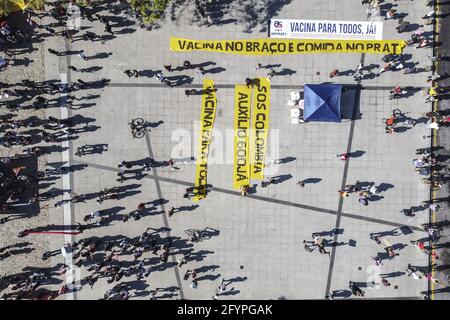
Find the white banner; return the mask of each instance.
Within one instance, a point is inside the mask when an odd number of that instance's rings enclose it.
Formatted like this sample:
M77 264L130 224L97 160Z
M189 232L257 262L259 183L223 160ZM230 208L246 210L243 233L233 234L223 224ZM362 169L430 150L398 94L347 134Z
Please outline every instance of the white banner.
M309 39L325 39L336 40L340 39L345 40L382 40L383 36L383 22L352 21L339 21L317 20L302 20L280 19L271 19L269 27L269 38L286 38Z

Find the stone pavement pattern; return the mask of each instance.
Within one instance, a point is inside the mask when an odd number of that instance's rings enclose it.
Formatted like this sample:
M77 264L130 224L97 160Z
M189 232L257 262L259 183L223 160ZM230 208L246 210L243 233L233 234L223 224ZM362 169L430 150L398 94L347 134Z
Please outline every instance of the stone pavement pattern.
M71 164L87 164L86 168L70 174L74 193L94 193L105 187L128 186L129 196L116 203L111 200L99 205L93 200L72 206L73 221L78 222L89 212L113 208L118 215L134 210L138 203L165 198L169 203L154 206L153 212L137 221L121 222L119 216L106 226L85 231L78 239L88 237L115 239L138 236L149 227L158 229L168 224L174 242L181 251L193 250L192 261L178 269L170 258L167 264L159 264L151 254L144 255L154 267L149 277L138 281L134 276L124 278L137 292L136 299L147 299L149 289L166 288L163 298L211 299L222 279L234 279L223 299L323 299L327 293L342 290L337 297L348 297L347 285L350 280L369 286L373 275L373 256L384 251L382 246L369 239L369 233L384 232L396 229L394 235L385 237L392 245L406 244L393 261L385 261L380 273L388 277L393 286L374 289L363 288L367 298L420 298L420 292L428 290L427 280L414 280L403 273L408 263L427 268L428 257L414 248L409 242L426 236L417 226L428 221L427 211L421 212L414 218L407 218L398 212L429 199L429 189L413 171L411 160L415 158L415 149L429 147L429 140L423 139L429 132L422 123L400 134L388 135L384 133L384 121L396 107L417 120L428 109L421 92L397 101L388 99L388 90L397 85L425 87L427 73L405 75L401 72L386 72L380 77L362 82L359 104L350 100L343 107L350 115L355 107L358 120L339 123L311 123L295 126L290 124L289 109L286 105L290 92L307 83L329 82L328 73L335 68L343 71L355 68L362 58L365 64L382 64L380 55L335 54L259 57L218 54L202 52L178 53L168 51L169 36L206 39L266 38L262 25L244 33L240 15L231 10L223 19L239 18L237 22L207 27L189 24L181 18L179 23L164 22L159 29L148 31L129 25L134 32L116 35L116 39L104 43L72 42L70 50L84 50L88 57L103 52L112 54L106 59L95 59L85 62L76 56L65 57L45 56L45 79L59 79L68 64L84 68L100 66L101 70L91 73L68 73L71 80L93 81L103 78L110 79L110 84L102 89L84 90L76 95L99 95L94 106L69 112L94 120L90 123L99 127L94 131L80 134L78 139L71 142ZM176 162L180 170L172 171L165 167L156 169L157 173L138 180L128 180L121 185L116 181L117 163L123 160L140 160L153 154L156 161L180 158L171 152L178 142L175 133L182 128L192 133L199 120L200 96L185 97L184 90L190 85L172 88L163 87L152 77L128 78L122 73L126 69L146 70L149 76L166 64L179 67L185 59L194 63L215 62L205 69L218 68L205 75L217 84L218 113L214 127L225 136L225 131L233 128L233 88L220 86L242 83L246 77L265 76L265 70L254 71L256 64L280 64L291 75L273 76L269 150L280 148L274 158L294 157L294 161L280 165L278 174L287 178L284 182L261 189L258 185L256 194L244 198L232 189L232 151L226 154L225 164L209 162L208 181L215 189L196 207L183 197L184 189L194 181L195 164ZM342 7L337 1L297 1L288 2L280 8L275 17L345 20L367 20L366 10L358 0ZM362 207L354 195L341 201L337 192L343 186L357 181L388 185L378 201L371 201L369 207ZM311 240L311 233L329 231L336 227L338 217L340 233L332 258L303 250L302 239ZM127 122L140 116L149 122L164 122L149 132L148 139L132 139ZM396 1L399 11L408 13L408 21L416 22L429 10L421 2ZM91 290L87 285L75 295L77 299L99 299L110 286L101 278ZM218 229L218 235L193 245L186 241L185 229ZM77 158L73 154L78 146L106 142L110 149L106 152ZM199 289L193 289L182 278L179 292L176 271L182 277L186 269L198 269ZM431 50L408 47L405 51L420 66L426 66ZM395 33L396 20L384 23L385 39L405 39L410 35ZM351 152L364 151L362 156L348 160L348 165L336 158L336 154L345 153L351 141ZM192 86L198 87L203 78L191 70L164 75L187 75L193 78ZM63 49L65 43L50 37L45 43L45 48ZM63 224L62 211L52 210L49 223ZM191 136L191 141L182 141L196 158L197 139ZM59 249L64 243L63 237L51 237L50 249ZM181 206L188 209L169 217L162 210ZM312 178L319 182L299 189L295 182ZM103 27L97 22L85 23L94 32L103 33ZM217 136L212 145L213 149L220 150L227 144ZM334 82L354 85L353 77L337 77ZM61 154L51 154L48 163L61 162ZM413 229L412 233L402 235L398 228L406 225ZM60 255L51 260L53 265L63 262ZM52 109L47 115L59 116L59 110ZM82 277L88 275L83 266ZM185 16L194 8L188 7ZM175 254L175 261L182 256Z

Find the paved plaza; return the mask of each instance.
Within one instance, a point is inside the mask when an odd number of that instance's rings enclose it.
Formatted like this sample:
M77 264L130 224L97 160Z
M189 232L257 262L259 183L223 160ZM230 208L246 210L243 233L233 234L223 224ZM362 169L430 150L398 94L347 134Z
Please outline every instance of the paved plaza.
M88 229L77 235L34 235L8 241L27 241L40 243L31 254L43 269L71 262L70 256L55 255L45 262L39 261L44 251L59 250L65 243L86 239L120 242L124 238L137 238L149 228L159 245L171 239L171 253L166 263L157 256L147 251L140 258L151 271L147 277L138 280L133 273L121 279L131 287L131 299L149 299L152 290L163 288L155 294L157 299L212 299L223 279L229 282L226 292L218 296L218 300L279 299L324 299L332 294L335 299L357 299L348 288L349 281L355 282L365 293L364 299L422 299L430 291L430 283L425 277L416 280L406 274L408 263L428 273L430 257L412 244L413 240L428 239L428 233L420 226L429 222L431 212L423 203L430 200L430 188L414 170L412 160L418 157L415 151L431 147L431 130L425 126L424 114L432 108L424 102L429 72L406 74L402 71L390 71L373 78L354 81L353 76L328 77L331 70L354 70L360 62L375 69L383 65L382 55L329 53L268 56L247 56L206 52L174 52L169 50L169 36L192 39L240 39L267 38L267 21L250 24L235 5L217 23L210 26L189 21L195 6L189 6L177 21L163 20L159 28L147 30L131 24L124 14L101 13L115 23L122 22L113 39L105 41L66 41L61 37L48 37L41 45L43 73L39 76L65 82L108 80L106 84L69 94L78 97L89 97L70 108L47 108L45 117L71 118L78 128L85 128L74 139L61 142L61 152L52 152L39 161L48 168L70 167L70 172L59 176L39 192L60 191L39 214L42 218L31 226L18 221L0 225L0 232L12 236L22 229L51 226L47 229L69 230L90 213L98 211L109 218L107 225ZM269 168L280 182L262 188L257 180L250 183L251 191L245 198L233 186L233 147L234 85L245 84L245 78L266 77L268 69L255 70L256 64L271 65L279 73L271 79L271 91L268 160L281 160ZM198 129L200 122L201 95L185 96L185 89L200 89L205 78L215 81L218 107L208 165L208 179L211 189L206 198L197 202L183 198L186 188L193 186L198 155ZM341 123L317 122L291 124L289 101L291 91L302 90L304 84L335 83L344 85ZM268 18L368 21L367 7L358 0L335 1L331 0L302 1L294 0L278 7ZM149 158L162 163L172 158L178 170L162 165L121 182L117 182L118 164L124 160L142 163ZM92 287L85 285L79 290L71 290L57 299L98 300L113 286L102 276ZM421 1L398 0L383 2L395 4L398 12L408 13L405 20L422 25L421 17L431 10ZM380 193L371 196L368 206L362 206L356 193L342 199L337 191L358 181L364 185L375 185ZM416 125L394 134L385 134L385 122L395 108L417 121ZM407 46L403 52L417 68L430 68L433 49ZM305 251L303 240L312 241L312 233L320 233L331 255ZM408 40L411 32L396 32L397 20L385 20L384 39ZM31 260L14 263L18 256L0 262L1 275L19 273ZM135 118L142 118L151 124L143 138L133 138L129 123ZM96 192L111 187L119 187L119 199L96 203ZM197 74L193 69L167 72L162 65L181 66L187 60L206 69L206 75ZM54 207L55 202L69 198L68 190L89 196L87 201ZM172 88L160 83L154 76L160 70L168 77L176 77L187 83ZM76 156L77 147L86 145L108 145L105 152ZM208 230L209 238L195 244L187 239L187 229ZM134 211L141 202L147 204L142 219L122 222L123 215ZM81 50L92 60L84 61L75 54L59 57L48 53L48 48L77 52ZM390 90L397 86L412 88L406 98L390 99ZM384 258L382 266L376 266L373 257L387 255L384 248L391 246L399 255L392 259ZM83 20L82 29L104 34L101 22ZM188 269L197 271L198 288L194 289L183 277ZM440 299L448 299L446 274L434 274L443 284ZM81 280L90 274L88 261L78 269ZM130 79L123 72L127 69L138 69L142 76ZM119 257L124 268L132 265L133 254ZM400 210L418 207L414 217L406 217ZM180 267L176 262L190 251L189 261ZM90 68L92 72L73 72L69 67ZM107 254L99 251L93 259L104 260ZM382 241L378 245L369 235L377 233ZM432 33L434 25L424 25L423 30ZM335 155L350 154L345 162ZM391 286L379 284L381 278L387 279ZM173 207L179 209L170 217L167 212ZM303 179L306 183L303 189L296 184ZM59 289L62 283L54 283L53 289ZM45 17L43 23L51 22L53 18ZM6 82L19 81L12 76ZM59 96L62 104L67 94ZM448 242L444 236L439 243Z

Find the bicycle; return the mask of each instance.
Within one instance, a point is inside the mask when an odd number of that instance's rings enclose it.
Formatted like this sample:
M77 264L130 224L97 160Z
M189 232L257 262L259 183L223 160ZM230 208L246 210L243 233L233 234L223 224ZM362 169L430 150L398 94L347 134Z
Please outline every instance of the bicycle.
M188 229L184 231L188 236L188 239L193 242L201 242L201 241L210 239L210 235L204 230L192 229Z
M145 136L146 124L146 123L143 118L135 118L129 123L132 133L133 138L142 138Z

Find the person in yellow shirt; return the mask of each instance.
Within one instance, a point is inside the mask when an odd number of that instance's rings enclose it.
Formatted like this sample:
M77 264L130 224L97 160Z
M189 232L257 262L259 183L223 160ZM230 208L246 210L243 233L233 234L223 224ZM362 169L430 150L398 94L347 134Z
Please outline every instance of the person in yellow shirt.
M432 87L428 90L430 91L428 92L430 96L436 97L438 94L437 87Z

